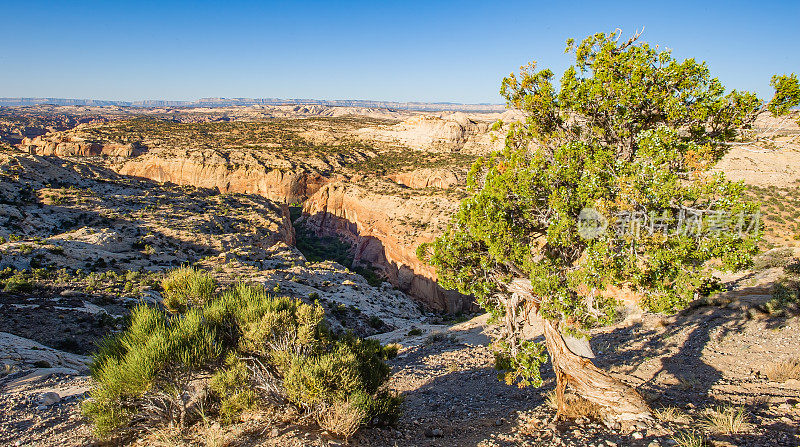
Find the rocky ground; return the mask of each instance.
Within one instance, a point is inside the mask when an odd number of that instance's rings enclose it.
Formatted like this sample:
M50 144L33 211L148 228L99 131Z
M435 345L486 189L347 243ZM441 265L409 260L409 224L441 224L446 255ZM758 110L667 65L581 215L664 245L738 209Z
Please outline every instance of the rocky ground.
M715 446L794 446L800 443L800 381L793 379L777 382L766 376L771 367L796 357L800 332L800 317L772 317L759 310L767 296L756 292L776 274L775 269L760 273L757 284L740 287L741 280L716 302L695 306L671 318L652 314L636 316L594 335L591 343L598 356L597 363L638 388L655 409L675 409L653 424L625 429L610 429L588 415L569 421L553 421L554 411L548 404L548 392L554 388L554 378L548 370L542 389L516 388L498 380L490 344L497 328L487 324L486 314L458 324L422 323L375 336L383 341L400 343L404 348L392 363L393 373L389 387L404 396L404 413L396 427L362 429L349 444L376 446L512 446L516 445L589 446L671 446L676 433L700 429ZM78 410L79 397L88 387L88 377L69 367L70 363L53 360L51 367L32 371L7 377L1 404L6 410L0 422L0 432L13 445L80 445L91 441L90 432ZM234 426L195 428L199 432L178 436L167 431L143 438L141 442L190 443L193 436L213 436L232 445L338 445L342 442L282 415L259 416ZM732 436L702 428L706 410L721 405L743 406L750 424L744 432ZM58 393L57 403L46 401L51 392ZM42 357L51 351L42 347Z

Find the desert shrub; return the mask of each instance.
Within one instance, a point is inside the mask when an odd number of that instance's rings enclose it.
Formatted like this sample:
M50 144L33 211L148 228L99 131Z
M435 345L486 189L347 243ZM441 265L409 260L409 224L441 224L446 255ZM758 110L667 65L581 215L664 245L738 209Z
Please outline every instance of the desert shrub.
M3 292L10 293L27 293L33 290L33 285L31 281L26 277L24 273L20 272L16 272L6 280L3 288Z
M384 326L384 322L383 321L380 317L374 315L369 318L368 322L369 326L375 329L379 329L383 327Z
M374 412L380 410L382 402L372 402L373 397L380 387L388 378L390 370L384 361L386 356L379 342L374 340L360 339L350 336L346 336L334 342L327 352L310 356L293 356L286 364L287 369L284 374L284 384L288 399L300 407L311 408L323 406L329 402L356 399L355 405L361 407L369 417L383 417L387 415ZM377 400L389 400L391 396L381 395Z
M204 324L202 313L195 308L181 315L169 316L154 308L139 304L132 312L128 330L104 341L93 358L91 371L98 384L90 393L90 399L83 403L84 414L94 423L97 434L102 437L106 437L135 419L140 421L183 422L185 418L185 405L181 396L193 373L221 354L213 329Z
M166 278L162 281L163 293L163 303L166 308L172 312L176 312L181 311L193 305L203 304L211 298L216 287L216 282L208 272L187 266L184 266L170 272Z
M753 258L753 269L758 270L762 270L775 267L783 267L790 263L793 258L793 250L790 248L778 248L767 251Z
M184 397L193 378L203 375L211 377L208 386L211 412L223 423L236 422L243 412L268 404L285 402L316 418L325 409L338 408L337 423L325 417L320 420L336 425L358 416L356 427L371 421L389 423L396 420L401 400L381 389L391 372L385 361L394 351L373 340L361 340L349 334L335 338L324 324L324 311L319 304L306 304L297 299L270 296L261 286L235 284L218 295L197 300L189 299L172 313L142 305L133 310L127 330L102 342L93 358L91 373L98 383L83 406L84 412L94 424L98 436L108 437L118 432L168 423L185 425L188 415ZM172 284L175 296L186 297L194 296ZM344 425L333 432L347 437L353 433ZM192 287L190 280L181 280L184 288Z
M769 314L774 315L780 315L788 311L797 311L800 304L800 284L797 279L792 278L782 277L772 285L772 298L763 305L763 310Z
M222 422L227 423L234 422L245 411L253 408L256 404L257 394L252 388L249 377L249 372L244 361L231 352L226 359L224 367L216 371L212 377L210 387L219 396L219 412Z

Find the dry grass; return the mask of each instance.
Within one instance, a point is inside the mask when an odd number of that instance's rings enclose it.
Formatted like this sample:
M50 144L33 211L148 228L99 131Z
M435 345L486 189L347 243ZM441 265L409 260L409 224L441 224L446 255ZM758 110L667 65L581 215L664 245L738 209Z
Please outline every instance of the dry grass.
M726 406L712 408L705 410L705 417L702 425L710 431L717 433L728 434L736 434L748 431L751 427L748 416L744 407Z
M795 358L790 360L770 365L765 369L764 373L769 380L775 382L784 382L791 379L800 380L800 359Z
M316 415L316 419L319 426L333 434L341 437L347 440L357 431L364 418L364 412L360 409L352 405L348 402L343 402L339 401L320 409Z
M705 439L702 433L693 431L683 431L675 434L672 439L676 442L678 447L704 447L706 443Z
M563 416L569 419L586 418L597 420L601 418L601 407L579 396L569 393L565 393L564 397L565 405ZM555 390L550 390L546 395L546 403L552 410L557 410L558 406L556 394Z
M678 423L683 424L688 424L692 421L690 416L681 410L675 407L668 406L654 410L654 415L659 421L666 422Z
M145 440L146 445L154 447L231 447L235 445L235 435L227 431L218 424L199 423L182 431L175 427L168 426L156 429L150 431L149 435Z
M235 443L232 435L224 431L220 426L215 424L205 427L202 431L201 437L204 441L206 447L230 447Z
M172 426L168 426L148 431L149 435L145 440L146 444L153 447L188 447L189 443L185 442L181 434L180 430Z

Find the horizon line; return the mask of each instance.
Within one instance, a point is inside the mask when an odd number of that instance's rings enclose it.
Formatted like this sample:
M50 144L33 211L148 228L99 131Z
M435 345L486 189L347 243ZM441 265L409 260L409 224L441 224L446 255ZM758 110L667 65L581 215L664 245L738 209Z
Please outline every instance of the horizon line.
M105 99L38 96L6 96L0 98L0 107L6 103L29 103L23 105L102 105L145 106L149 103L160 103L176 105L188 105L195 104L208 105L216 102L245 103L249 105L307 104L321 105L321 103L329 103L334 106L346 106L350 103L377 103L406 105L441 105L464 106L482 106L505 107L507 104L486 102L476 103L470 103L450 101L407 101L372 99L319 99L315 98L239 97L204 97L186 100L170 99L155 99L151 98L135 100L125 99ZM61 102L65 104L51 104L50 101Z

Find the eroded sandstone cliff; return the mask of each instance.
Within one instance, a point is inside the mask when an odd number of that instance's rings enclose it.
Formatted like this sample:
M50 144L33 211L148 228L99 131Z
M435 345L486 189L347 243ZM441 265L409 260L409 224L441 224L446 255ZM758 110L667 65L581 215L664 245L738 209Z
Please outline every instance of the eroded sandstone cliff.
M296 222L323 235L335 235L348 241L354 246L356 262L367 264L380 270L393 285L415 298L440 311L459 312L471 309L472 299L453 291L444 290L436 284L436 275L433 268L421 262L416 256L416 247L421 243L430 241L439 234L457 205L455 201L442 196L424 195L405 196L392 191L381 193L345 182L336 182L325 185L304 204L302 221Z
M124 143L97 141L88 140L60 132L37 137L32 138L24 138L20 144L22 150L31 154L47 156L70 157L105 156L132 157L139 155L144 151L143 146L133 143Z
M213 150L177 150L166 153L161 153L139 157L125 161L117 171L124 175L145 178L157 181L208 188L215 188L224 193L230 192L261 195L271 200L286 203L302 202L330 180L321 171L294 167L289 164L272 166L266 161L247 153L235 153L228 156Z

